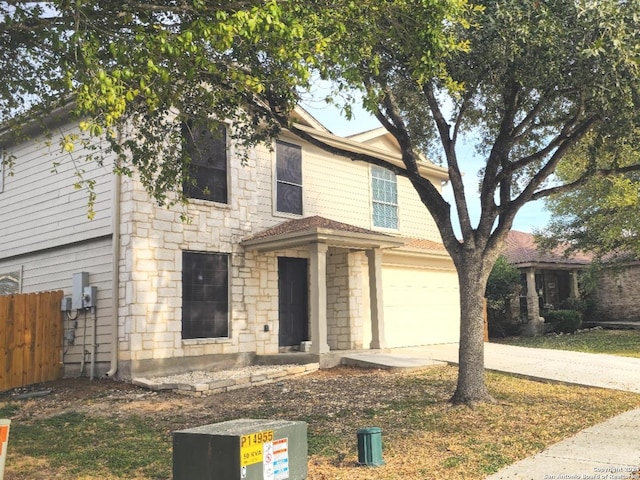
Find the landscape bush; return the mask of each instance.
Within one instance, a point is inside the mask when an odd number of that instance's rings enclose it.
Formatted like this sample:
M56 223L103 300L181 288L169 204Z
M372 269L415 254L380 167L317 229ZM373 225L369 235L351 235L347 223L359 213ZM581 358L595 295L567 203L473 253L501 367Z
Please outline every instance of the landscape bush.
M576 310L554 310L546 313L545 316L545 322L551 324L555 333L573 333L579 329L582 325L582 314Z
M519 334L521 327L518 317L514 313L513 304L517 305L518 298L518 294L521 288L521 276L519 270L508 262L505 257L501 256L497 259L487 283L485 294L487 301L487 311L489 336L493 338L500 337L514 336Z

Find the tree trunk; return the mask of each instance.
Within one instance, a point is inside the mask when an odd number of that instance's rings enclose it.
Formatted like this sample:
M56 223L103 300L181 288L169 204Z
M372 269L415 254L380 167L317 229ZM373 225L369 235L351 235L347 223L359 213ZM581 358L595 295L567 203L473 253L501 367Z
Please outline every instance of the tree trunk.
M488 274L483 267L483 261L480 255L466 255L464 261L460 263L456 262L459 277L460 299L460 310L461 314L460 323L459 370L457 388L451 400L455 404L469 404L492 401L493 400L486 387L484 365L484 296Z

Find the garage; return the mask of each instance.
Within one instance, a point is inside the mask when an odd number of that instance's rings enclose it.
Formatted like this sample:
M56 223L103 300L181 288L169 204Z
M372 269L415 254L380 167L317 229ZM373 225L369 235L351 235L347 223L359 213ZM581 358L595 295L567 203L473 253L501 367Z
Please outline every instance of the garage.
M441 343L450 343L457 342L459 338L459 300L457 274L452 268L437 268L420 265L399 265L395 262L384 264L382 274L385 328L385 334L388 347L392 348Z

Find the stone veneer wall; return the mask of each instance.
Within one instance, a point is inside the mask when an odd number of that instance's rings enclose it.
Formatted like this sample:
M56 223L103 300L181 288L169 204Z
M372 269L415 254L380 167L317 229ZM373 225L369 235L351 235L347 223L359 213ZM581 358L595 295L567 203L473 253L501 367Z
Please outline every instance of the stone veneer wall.
M640 269L640 265L634 264L619 270L609 269L601 272L597 280L597 284L594 294L596 300L594 320L613 321L640 321Z
M230 205L193 200L184 212L180 206L168 209L154 205L138 182L133 179L125 179L122 186L121 223L119 359L121 363L130 365L122 370L134 374L138 364L163 363L166 371L171 371L168 359L181 359L211 355L241 355L245 353L278 353L277 322L277 255L246 252L240 245L241 238L283 220L276 218L258 221L257 211L260 200L260 190L265 190L258 177L266 175L257 168L245 168L230 162ZM182 340L181 330L182 298L182 251L196 251L229 254L230 280L229 296L230 320L228 338ZM184 222L180 216L186 213L190 222ZM269 331L265 332L264 325L269 325Z
M331 350L344 350L350 348L351 336L351 331L349 327L350 322L349 297L350 272L347 263L348 252L342 249L330 248L327 254L327 263L326 267L327 279L327 313L328 343Z
M368 265L365 252L353 252L343 249L331 248L328 253L327 260L327 307L328 341L331 350L340 350L363 349L365 333L365 319L369 315Z
M350 349L368 349L371 341L370 295L369 287L368 261L365 252L350 252L348 256L348 267L351 274L349 304L349 310L351 313L351 342Z

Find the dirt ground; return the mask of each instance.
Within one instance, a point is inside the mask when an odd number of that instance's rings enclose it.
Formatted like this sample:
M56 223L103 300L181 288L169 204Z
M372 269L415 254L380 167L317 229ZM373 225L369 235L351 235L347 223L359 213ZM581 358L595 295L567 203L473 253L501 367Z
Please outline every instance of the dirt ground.
M203 419L234 418L280 398L285 402L292 417L303 417L309 413L309 398L311 391L321 383L325 392L349 391L350 398L332 396L331 408L340 409L341 398L346 405L356 401L365 404L378 404L382 398L378 396L375 402L370 395L375 386L375 378L388 378L390 374L383 371L364 370L348 368L336 368L314 372L305 376L265 385L216 394L198 398L169 391L151 391L125 382L106 379L70 378L0 392L0 406L8 401L18 403L20 408L12 420L23 421L46 418L70 411L97 416L113 416L135 414L164 420L168 413L180 412L180 416L189 427L201 424ZM377 394L382 395L388 400L391 393L381 382ZM368 393L357 398L357 391ZM356 399L351 395L356 391ZM330 398L327 394L323 402Z

